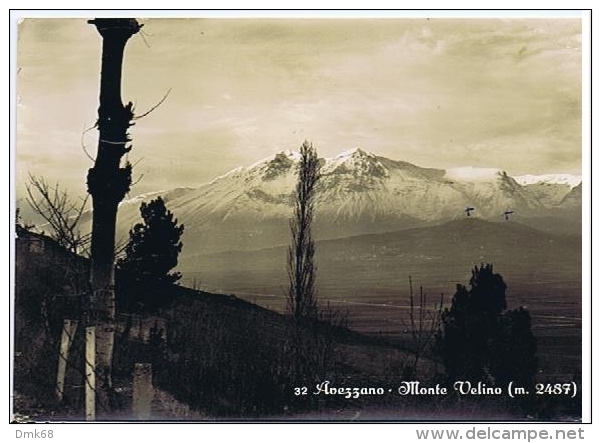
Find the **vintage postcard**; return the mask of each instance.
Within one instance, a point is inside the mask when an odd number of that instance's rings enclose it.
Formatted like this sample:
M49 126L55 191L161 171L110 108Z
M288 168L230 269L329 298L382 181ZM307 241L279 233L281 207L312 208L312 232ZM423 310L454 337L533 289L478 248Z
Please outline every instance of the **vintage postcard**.
M590 361L590 284L582 278L590 257L583 253L583 209L588 212L590 146L583 136L584 79L590 52L587 13L578 11L381 13L201 13L179 18L141 10L138 17L88 13L89 17L22 15L14 20L15 202L12 422L130 421L321 422L583 422L589 417Z

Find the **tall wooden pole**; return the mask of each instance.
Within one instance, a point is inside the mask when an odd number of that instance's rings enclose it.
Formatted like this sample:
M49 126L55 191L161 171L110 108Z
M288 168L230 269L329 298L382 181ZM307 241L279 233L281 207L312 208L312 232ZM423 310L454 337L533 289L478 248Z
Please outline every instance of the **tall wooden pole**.
M85 370L84 374L85 378L84 382L85 388L85 393L84 397L85 401L85 413L86 421L96 421L96 389L97 387L95 374L96 368L96 326L91 326L86 328L85 339L86 346L85 353L85 359L84 366Z
M92 197L93 209L90 280L91 292L91 309L96 327L96 398L101 410L110 409L110 394L112 386L111 372L114 342L115 316L114 265L115 228L118 204L129 190L131 183L131 166L127 164L121 168L121 157L131 149L128 129L132 124L133 112L131 102L124 106L121 99L121 74L124 49L129 38L138 32L141 26L135 19L111 18L98 18L87 22L95 25L103 40L100 89L97 127L99 131L98 150L93 168L89 169L87 179L88 191Z
M64 395L64 386L66 373L67 363L69 355L69 351L73 342L73 338L77 330L78 322L75 320L66 319L63 323L63 328L61 336L57 374L56 387L56 394L58 402L62 402Z

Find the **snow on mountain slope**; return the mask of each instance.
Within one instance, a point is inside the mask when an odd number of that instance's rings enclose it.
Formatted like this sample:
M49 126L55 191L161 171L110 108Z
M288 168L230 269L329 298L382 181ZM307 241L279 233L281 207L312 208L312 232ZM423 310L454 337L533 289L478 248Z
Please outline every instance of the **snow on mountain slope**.
M562 207L567 208L572 208L577 207L582 205L582 183L581 183L575 187L562 199L561 203Z
M360 149L352 149L332 158L321 160L321 178L316 199L314 233L317 239L337 238L353 235L382 232L465 217L464 208L469 205L476 208L472 216L486 218L498 217L509 208L526 217L535 215L544 207L535 194L498 169L456 168L446 170L419 167L410 163L388 159ZM288 219L292 216L292 205L299 154L291 151L281 151L248 167L239 167L196 188L183 188L161 193L168 207L185 227L184 237L185 253L234 249L252 249L287 243L289 239ZM139 217L140 196L122 203L119 210L118 230L123 237ZM160 193L145 195L149 199Z
M564 174L547 174L545 175L526 175L518 176L514 177L517 182L521 185L525 186L535 184L553 184L568 185L572 189L577 186L582 182L582 175Z
M525 175L515 177L516 181L521 185L528 189L542 204L548 207L554 207L561 206L564 198L582 182L582 176L569 174L548 174L544 175Z

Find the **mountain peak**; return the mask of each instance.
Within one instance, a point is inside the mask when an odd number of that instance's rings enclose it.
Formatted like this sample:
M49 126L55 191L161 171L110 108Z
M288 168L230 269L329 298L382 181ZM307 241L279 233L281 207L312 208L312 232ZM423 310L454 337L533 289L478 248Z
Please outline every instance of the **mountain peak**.
M358 147L345 151L341 153L334 158L338 159L357 158L363 157L374 158L375 158L375 155L369 152L365 151Z
M298 162L300 158L300 153L289 150L284 150L278 152L273 155L258 162L248 168L248 171L258 171L258 172L264 180L271 181L284 174L287 174Z
M378 157L357 147L353 149L344 152L333 158L327 159L322 170L323 174L335 173L344 175L349 174L356 178L361 177L382 178L388 176L388 172L384 165L379 161Z
M281 150L252 164L245 169L249 171L254 169L258 167L263 167L273 162L279 162L296 161L300 158L300 154L298 152L290 150Z

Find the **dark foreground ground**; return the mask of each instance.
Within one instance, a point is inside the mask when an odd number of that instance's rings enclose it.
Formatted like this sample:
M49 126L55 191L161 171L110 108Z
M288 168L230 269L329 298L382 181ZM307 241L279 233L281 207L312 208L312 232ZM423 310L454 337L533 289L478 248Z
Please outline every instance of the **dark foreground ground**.
M405 380L417 380L429 386L443 381L443 368L431 352L423 356L415 368L406 328L408 312L408 275L412 275L415 290L423 284L430 306L444 291L447 306L456 283L467 284L472 266L458 259L445 265L426 254L417 267L414 257L400 256L398 247L368 269L358 259L354 268L352 256L319 264L321 306L334 315L330 324L307 325L298 337L284 314L286 300L280 273L264 266L265 262L240 259L248 268L223 267L221 276L236 297L180 288L173 294L174 304L157 314L164 335L151 339L149 333L125 334L127 319L120 319L115 360L115 386L119 393L115 413L105 413L104 418L131 420L132 369L135 362L152 362L155 393L152 419L165 420L545 420L572 421L581 416L578 399L541 397L519 402L502 397L459 398L455 396L402 397L396 394L397 387ZM19 420L82 420L81 337L74 345L67 400L58 406L53 399L60 328L63 318L76 318L82 312L56 276L61 253L47 245L40 250L40 237L18 244L15 317L14 408ZM502 262L494 268L506 279L508 309L526 305L533 318L533 329L538 341L539 369L536 382L564 383L577 379L581 366L581 289L579 264L568 253L564 266L553 265L553 257L536 254L538 262L529 256L529 267ZM326 380L339 387L383 387L385 395L346 399L341 395L313 395L316 384ZM307 395L295 395L295 389L307 387ZM78 264L85 273L85 261ZM144 321L152 327L149 316Z

